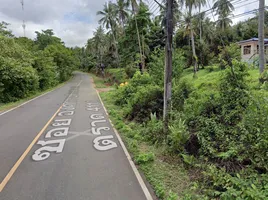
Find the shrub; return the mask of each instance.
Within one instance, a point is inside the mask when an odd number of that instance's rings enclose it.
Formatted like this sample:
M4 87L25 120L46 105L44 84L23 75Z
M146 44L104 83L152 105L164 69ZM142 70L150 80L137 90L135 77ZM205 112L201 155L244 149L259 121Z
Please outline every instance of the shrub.
M219 47L219 51L220 51L218 60L219 60L220 65L221 69L225 69L225 67L233 65L232 64L232 60L236 60L235 59L239 61L241 60L241 50L239 45L235 43L233 43L228 46L224 47Z
M134 75L138 69L137 68L134 63L127 65L126 69L125 67L125 72L128 78L131 79Z
M142 132L141 132L146 140L151 142L153 143L160 142L164 139L163 128L163 121L157 119L156 114L151 114L151 117L149 121L145 124L143 129Z
M149 65L148 63L149 68L149 72L154 81L157 85L159 85L163 86L164 80L164 76L165 58L164 51L163 51L159 49L155 50L151 56L150 61ZM177 48L173 54L173 66L172 70L173 76L174 77L178 78L182 73L183 69L184 68L186 64L184 55L182 50L178 49Z
M154 154L150 152L151 153L144 153L140 154L135 158L135 162L138 164L145 164L149 162L153 162L155 158L155 155Z
M189 98L190 95L193 90L193 86L187 81L185 79L181 81L180 80L179 84L175 85L173 88L172 102L172 106L177 110L183 110L184 103L187 98Z
M22 67L21 65L22 64L17 61L11 58L4 58L0 55L0 102L4 102L4 103L18 100L18 99L26 97L35 92L38 90L38 77L36 71L30 66L26 66Z
M48 55L46 55L43 51L39 51L35 53L35 58L33 66L37 71L39 76L39 87L42 91L43 90L47 89L57 84L58 83L58 79L56 69L56 65L53 61L53 58Z
M207 183L214 183L208 186L209 189L205 190L205 192L209 197L218 198L226 200L244 199L253 200L258 199L263 200L268 198L268 194L267 190L268 186L268 178L267 174L258 175L254 171L250 170L242 170L239 175L238 173L232 175L228 174L225 170L221 168L217 168L213 165L209 165L204 173L205 177Z
M184 122L179 116L177 119L173 121L171 125L169 127L169 134L167 138L167 142L170 149L175 152L182 152L184 151L184 147L189 138L189 133L185 124L185 120Z
M126 113L127 118L131 120L134 120L138 122L145 122L149 120L150 118L150 114L152 113L156 113L157 118L162 116L163 104L163 91L159 86L153 85L146 85L137 88L137 91L129 101L129 109L128 113Z

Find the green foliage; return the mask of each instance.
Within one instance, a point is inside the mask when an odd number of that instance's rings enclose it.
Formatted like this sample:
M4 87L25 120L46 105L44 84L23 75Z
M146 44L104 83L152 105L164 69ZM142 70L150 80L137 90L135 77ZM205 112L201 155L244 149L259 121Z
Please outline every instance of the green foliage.
M127 65L127 67L125 69L126 74L129 79L131 79L135 74L138 69L137 66L136 67L134 63L131 64Z
M137 91L138 91L139 87L141 87L144 85L152 84L153 81L149 74L145 73L143 75L138 71L137 71L134 76L129 82L127 85L118 88L114 96L116 105L120 105L127 104L130 99L132 99L132 98Z
M149 162L153 162L155 158L155 155L151 152L149 153L144 153L140 154L135 158L135 162L138 164L145 164Z
M58 83L67 80L70 76L72 72L78 64L78 61L72 52L72 51L63 46L59 38L54 37L52 29L37 34L38 36L35 42L25 37L16 38L12 38L11 32L6 30L7 23L1 23L0 28L0 101L5 103L18 100L29 96L36 93L39 90L45 90L54 86ZM55 45L48 46L45 51L39 50L37 48L42 49L50 43L54 43Z
M241 48L238 44L234 43L233 43L228 46L224 47L219 47L219 52L220 50L219 57L219 61L221 69L223 69L227 66L231 66L232 64L232 60L235 59L239 61L241 60Z
M13 101L26 97L38 89L38 77L36 71L32 68L33 58L30 52L25 49L19 45L15 43L14 39L8 38L0 35L0 102L5 102Z
M128 119L133 120L140 122L145 122L149 120L150 118L150 114L152 113L156 113L157 117L161 117L162 115L163 103L163 91L159 86L153 85L146 85L148 86L139 87L136 92L130 100L129 98L129 110L126 114Z
M184 121L178 116L169 126L169 134L167 139L167 143L169 147L172 151L178 152L182 152L184 151L184 147L186 143L189 139L189 135L190 136Z
M39 50L43 50L48 46L50 45L63 44L63 42L61 42L61 39L57 37L55 37L52 29L48 29L46 30L42 30L42 32L41 33L37 31L35 32L37 36L36 35L36 39L35 42L39 49Z
M177 194L172 192L171 190L168 195L167 200L178 200L179 199Z
M224 169L221 168L219 169L212 165L210 165L204 173L206 181L212 185L205 192L208 196L213 197L218 197L225 200L245 199L252 200L258 199L263 200L268 198L268 178L267 174L262 174L260 175L255 172L251 170L242 170L239 174L237 173L232 175L227 173Z
M15 36L11 33L13 32L7 29L7 28L10 24L3 21L1 22L0 23L0 37L1 35L4 36L9 37L13 37Z
M156 49L151 55L150 59L151 61L148 66L149 66L149 73L152 77L155 83L162 86L164 82L164 74L165 60L165 56L164 51L160 50L161 49ZM183 56L183 52L180 50L178 49L174 52L173 57L173 63L172 76L178 78L181 76L183 68L185 67L185 57Z
M33 55L35 55L35 59L34 61L33 68L35 68L37 70L39 78L39 88L42 90L44 90L54 86L58 83L57 70L56 72L57 67L55 63L53 61L53 57L50 57L50 55L48 55L43 51L38 51Z
M182 111L183 109L184 104L185 100L189 98L190 95L194 89L192 85L190 82L184 79L180 81L179 82L179 83L174 85L172 89L173 94L172 95L172 106L177 110Z
M145 124L143 129L141 133L147 141L154 143L158 143L164 140L163 125L163 121L158 119L157 118L156 114L151 114L151 119Z
M61 44L57 44L55 45L50 45L45 48L44 52L48 55L52 57L57 66L57 71L59 74L59 81L62 82L67 80L70 78L71 74L76 67L78 67L78 62L75 58L72 51L71 50L66 48L62 45Z
M4 102L4 103L17 100L28 96L34 92L37 91L38 87L38 77L36 71L30 66L22 66L22 64L16 60L11 58L5 58L1 56L0 57L0 102Z

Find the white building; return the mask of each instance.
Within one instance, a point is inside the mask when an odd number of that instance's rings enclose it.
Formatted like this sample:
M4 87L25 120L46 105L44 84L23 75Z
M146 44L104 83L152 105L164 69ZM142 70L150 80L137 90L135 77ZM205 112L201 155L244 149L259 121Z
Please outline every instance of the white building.
M248 62L251 63L255 60L258 59L259 55L259 51L258 38L252 38L247 40L241 41L238 43L241 47L241 55L242 61ZM264 39L265 47L265 53L268 57L268 39ZM267 61L268 63L268 60Z

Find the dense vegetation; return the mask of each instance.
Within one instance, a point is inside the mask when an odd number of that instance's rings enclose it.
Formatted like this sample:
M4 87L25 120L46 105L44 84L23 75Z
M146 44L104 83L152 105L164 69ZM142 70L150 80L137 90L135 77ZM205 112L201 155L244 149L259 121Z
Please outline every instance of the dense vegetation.
M139 165L154 188L157 196L161 199L177 199L178 195L182 199L268 199L267 155L268 143L268 122L267 82L259 83L259 78L267 79L267 71L260 75L258 73L258 65L241 62L241 51L237 41L258 37L258 16L236 24L232 26L233 12L238 3L232 1L222 0L214 1L213 8L217 16L218 21L212 21L206 12L200 11L207 1L174 1L174 31L172 108L168 133L163 132L163 86L165 59L164 51L165 43L165 0L160 8L160 15L153 17L149 10L149 6L142 2L120 0L116 3L108 3L104 5L104 9L96 14L101 16L100 22L102 26L98 27L93 38L89 39L86 47L79 53L83 59L89 61L82 69L96 71L95 67L102 63L108 68L120 68L114 71L122 73L122 77L127 76L129 80L124 84L120 84L116 90L102 95L107 105L116 126L123 135L134 157L135 162ZM171 183L175 178L169 174L169 181L164 181L157 168L172 170L173 166L182 164L189 174L192 185L181 192ZM151 147L151 152L141 153L144 142ZM266 38L268 35L268 14L266 11L265 30ZM113 80L112 71L109 69L107 80ZM159 148L165 153L158 154ZM141 63L143 70L138 70ZM109 30L106 34L103 27Z
M54 35L53 31L49 29L41 32L36 32L36 38L34 41L25 37L16 38L8 28L8 24L3 21L0 25L0 103L12 102L29 96L34 94L38 91L43 91L69 79L73 70L77 68L80 64L80 62L72 50L64 46L64 43Z

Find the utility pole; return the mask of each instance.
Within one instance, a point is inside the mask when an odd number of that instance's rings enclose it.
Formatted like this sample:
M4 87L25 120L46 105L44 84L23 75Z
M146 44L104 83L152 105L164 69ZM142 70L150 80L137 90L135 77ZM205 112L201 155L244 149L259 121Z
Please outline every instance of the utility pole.
M171 106L172 84L172 50L173 30L173 0L167 0L167 4L166 21L167 24L166 29L166 35L167 33L165 52L165 68L164 87L164 107L163 112L164 126L164 133L167 134L168 130L169 110L170 112Z
M23 25L22 23L24 37L26 37L25 33L25 29L26 27L24 19L23 20ZM25 1L21 0L22 10L24 14L24 2Z
M262 74L264 70L265 64L264 47L264 14L265 4L265 0L259 0L259 28L258 32L259 40L259 68L260 74Z

